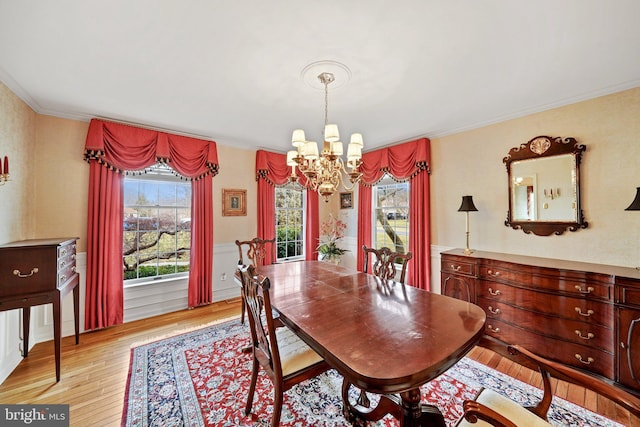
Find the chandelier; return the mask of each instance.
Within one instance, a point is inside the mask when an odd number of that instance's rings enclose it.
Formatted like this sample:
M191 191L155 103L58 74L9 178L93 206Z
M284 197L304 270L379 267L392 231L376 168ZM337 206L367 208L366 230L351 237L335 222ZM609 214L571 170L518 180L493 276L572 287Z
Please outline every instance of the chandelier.
M334 74L327 72L321 72L317 77L324 86L325 98L324 145L320 153L317 142L306 140L304 130L300 129L293 130L292 145L297 149L287 152L287 166L291 166L291 174L288 180L293 183L297 182L309 189L316 191L328 202L330 196L339 189L340 183L349 192L360 179L362 174L359 169L362 162L363 137L360 133L352 134L348 145L346 165L349 169L348 173L342 158L343 152L343 143L341 142L337 125L328 123L328 85L335 80ZM296 174L297 167L306 179L301 182ZM349 185L345 180L343 174L348 176Z

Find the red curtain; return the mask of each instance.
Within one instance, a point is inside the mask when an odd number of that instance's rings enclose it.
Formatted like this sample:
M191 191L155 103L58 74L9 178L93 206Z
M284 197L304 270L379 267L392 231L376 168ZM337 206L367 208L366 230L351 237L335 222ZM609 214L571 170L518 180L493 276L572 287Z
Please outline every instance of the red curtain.
M212 302L212 247L213 243L212 196L212 177L218 173L217 151L215 142L181 136L94 119L90 123L85 146L85 158L90 164L87 241L87 264L85 322L85 330L98 329L121 323L123 319L123 267L122 262L123 172L143 170L157 162L167 163L178 174L192 180L192 235L189 289L189 305L194 306Z
M257 198L258 210L258 226L257 233L259 238L272 240L275 236L275 185L286 185L290 172L290 167L286 165L286 155L258 149L256 153L256 178L258 182L258 194ZM319 198L317 192L311 191L306 191L306 215L305 258L309 261L317 258L316 249L319 236Z
M430 290L430 278L431 274L430 261L430 207L429 182L430 142L426 137L417 140L370 152L364 153L362 169L363 175L359 190L358 233L358 247L371 245L372 215L371 209L372 201L372 195L371 186L378 182L385 174L389 174L398 180L408 180L410 184L409 218L409 249L413 254L413 258L408 267L407 282L415 287ZM364 266L364 255L362 251L358 251L357 260L357 268L362 271Z

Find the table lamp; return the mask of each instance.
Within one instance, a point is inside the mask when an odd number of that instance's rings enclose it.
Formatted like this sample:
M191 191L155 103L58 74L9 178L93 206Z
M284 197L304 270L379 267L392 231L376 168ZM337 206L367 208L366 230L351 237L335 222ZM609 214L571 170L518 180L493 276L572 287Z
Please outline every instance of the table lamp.
M464 255L469 255L474 251L469 248L469 212L474 211L479 211L475 206L471 196L463 196L461 205L458 211L461 212L466 212L466 248L464 251Z

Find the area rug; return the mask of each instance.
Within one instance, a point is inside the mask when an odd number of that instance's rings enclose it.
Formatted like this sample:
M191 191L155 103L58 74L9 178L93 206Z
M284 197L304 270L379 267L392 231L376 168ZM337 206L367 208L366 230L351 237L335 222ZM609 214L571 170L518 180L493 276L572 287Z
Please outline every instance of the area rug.
M244 410L251 374L251 354L242 353L241 349L249 344L249 329L235 319L137 346L132 348L130 368L125 395L122 424L128 426L269 426L272 413L273 391L271 381L263 373L259 378L252 413L245 417ZM448 426L454 425L462 415L462 400L473 397L481 387L490 388L524 405L535 403L539 398L541 391L465 357L444 374L421 387L424 402L436 405L441 410ZM342 414L341 388L342 378L334 369L296 386L285 393L281 422L282 427L331 426L349 426ZM555 397L548 417L551 423L558 426L621 426L616 423L559 398ZM396 420L389 415L371 426L386 427L399 425ZM358 391L352 390L354 400Z

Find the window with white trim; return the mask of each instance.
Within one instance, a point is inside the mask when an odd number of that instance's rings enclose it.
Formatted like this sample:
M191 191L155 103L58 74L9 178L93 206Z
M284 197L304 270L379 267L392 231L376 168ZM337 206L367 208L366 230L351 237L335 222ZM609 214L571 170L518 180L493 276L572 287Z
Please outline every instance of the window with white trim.
M127 283L171 277L188 276L190 259L191 219L191 183L180 179L174 175L167 166L157 165L142 175L125 176L124 183L123 249L123 260L124 278Z
M305 205L306 195L305 190L297 186L288 186L276 187L275 196L276 232L276 244L277 252L276 257L277 261L282 261L300 259L304 259L305 255Z
M372 244L377 250L383 247L387 247L394 251L400 253L404 253L408 252L409 239L409 182L395 182L391 177L386 177L372 188L372 199L373 229Z

